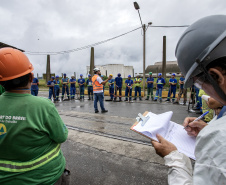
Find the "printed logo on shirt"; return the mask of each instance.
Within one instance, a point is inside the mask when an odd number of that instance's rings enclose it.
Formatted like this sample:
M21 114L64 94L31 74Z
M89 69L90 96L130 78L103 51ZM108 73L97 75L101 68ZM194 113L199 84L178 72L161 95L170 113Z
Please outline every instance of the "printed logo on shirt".
M20 116L12 116L4 115L0 115L0 122L5 123L17 123L19 121L26 121L27 120L26 117Z
M6 135L7 131L6 126L4 124L0 123L0 139L4 137Z

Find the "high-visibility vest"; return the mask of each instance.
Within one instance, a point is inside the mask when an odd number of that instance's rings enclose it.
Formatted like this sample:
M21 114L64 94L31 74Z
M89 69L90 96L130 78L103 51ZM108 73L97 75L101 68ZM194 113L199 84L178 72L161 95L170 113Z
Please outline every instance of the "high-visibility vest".
M0 160L0 170L10 172L24 172L28 171L33 170L41 166L42 166L50 161L59 155L60 149L60 144L58 144L55 148L46 154L40 157L39 158L32 161L26 162L17 162L2 160Z
M140 81L140 78L135 78L135 82L136 81L139 83L135 83L135 86L140 87L141 86L141 82L138 81Z
M94 75L92 78L93 86L93 91L96 92L94 91L99 91L103 90L103 85L101 84L99 84L98 80L97 82L97 77L100 77L98 75Z

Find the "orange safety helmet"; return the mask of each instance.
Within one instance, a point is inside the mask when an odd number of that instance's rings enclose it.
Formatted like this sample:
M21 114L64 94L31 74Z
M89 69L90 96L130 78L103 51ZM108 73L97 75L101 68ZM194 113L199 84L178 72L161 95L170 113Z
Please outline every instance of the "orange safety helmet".
M8 47L0 49L0 81L6 81L14 79L25 75L29 73L34 69L32 64L30 62L26 55L22 52L16 49L10 48L11 47Z

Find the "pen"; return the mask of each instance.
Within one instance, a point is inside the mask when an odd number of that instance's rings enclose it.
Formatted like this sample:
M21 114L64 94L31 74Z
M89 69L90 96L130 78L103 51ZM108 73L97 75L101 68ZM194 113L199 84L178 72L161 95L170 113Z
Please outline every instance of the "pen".
M197 121L201 119L210 112L208 111L204 113L193 121L191 122L193 122ZM189 123L186 127L183 128L185 129L189 127Z

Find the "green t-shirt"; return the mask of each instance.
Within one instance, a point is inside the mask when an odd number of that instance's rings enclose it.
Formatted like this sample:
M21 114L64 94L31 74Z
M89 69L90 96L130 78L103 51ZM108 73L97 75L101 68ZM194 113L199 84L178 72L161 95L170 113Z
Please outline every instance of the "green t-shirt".
M6 92L0 96L0 161L4 160L14 162L29 162L39 158L56 148L59 143L63 143L67 139L68 131L53 103L47 99L46 99L28 94L22 94ZM62 174L65 167L65 159L61 151L57 156L47 163L35 169L24 172L8 172L0 169L0 184L9 185L31 185L35 184L50 185L56 182Z
M0 95L5 92L4 86L3 88L0 84Z

